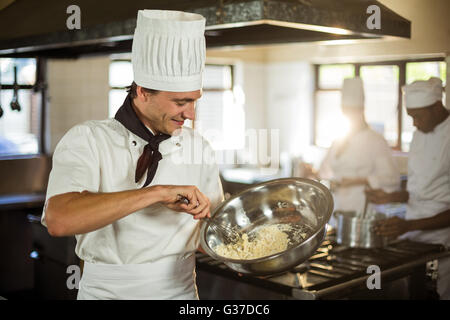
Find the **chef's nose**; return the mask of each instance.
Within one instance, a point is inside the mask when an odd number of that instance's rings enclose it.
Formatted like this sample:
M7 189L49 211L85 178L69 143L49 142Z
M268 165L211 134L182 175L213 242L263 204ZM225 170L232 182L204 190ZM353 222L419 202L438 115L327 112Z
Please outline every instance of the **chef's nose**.
M195 102L189 102L187 106L183 113L183 116L185 119L194 120L195 116Z

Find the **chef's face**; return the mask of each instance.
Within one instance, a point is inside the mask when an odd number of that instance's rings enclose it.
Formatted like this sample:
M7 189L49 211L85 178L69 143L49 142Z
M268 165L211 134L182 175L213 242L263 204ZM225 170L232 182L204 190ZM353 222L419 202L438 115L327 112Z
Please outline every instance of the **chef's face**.
M413 121L413 125L420 131L426 133L433 131L433 130L435 126L434 115L433 110L434 106L428 106L426 107L414 109L407 109L407 111L408 115L412 117Z
M159 133L163 133L171 135L178 129L182 127L186 119L194 120L195 116L195 103L201 96L201 90L199 90L188 92L176 92L160 91L155 94L144 92L138 87L137 91L139 96L137 98L142 106L139 108L141 120L148 126Z

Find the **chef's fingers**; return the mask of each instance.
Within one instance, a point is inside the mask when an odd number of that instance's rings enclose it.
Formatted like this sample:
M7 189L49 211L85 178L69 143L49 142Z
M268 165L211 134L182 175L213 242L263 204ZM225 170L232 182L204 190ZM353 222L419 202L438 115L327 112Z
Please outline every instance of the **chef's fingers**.
M210 202L208 198L202 193L198 190L197 189L197 194L199 201L199 206L189 213L193 214L195 219L199 219L208 216L210 209Z
M384 191L380 190L374 190L370 191L367 191L366 194L368 201L377 204L382 204L387 202L387 195Z
M383 204L387 202L383 199L378 197L367 197L369 203L370 202L376 204Z
M376 194L377 190L368 188L366 187L364 190L364 191L367 197L368 196L374 196Z
M396 224L399 218L395 217L391 217L391 218L386 219L376 222L376 227L386 227L391 226Z
M187 195L188 201L189 199L189 204L187 205L186 209L189 213L191 211L198 206L198 199L197 194L195 191L196 188L195 187L190 189L188 194Z
M402 234L403 233L400 228L392 227L390 228L385 228L377 230L376 233L379 235L387 237L396 237Z
M210 209L210 205L208 200L208 204L203 211L202 211L197 215L193 218L199 219L206 218L210 218L211 216Z
M194 216L199 214L203 212L208 206L208 204L205 200L200 198L200 196L198 196L199 198L199 202L197 206L193 209L188 212L193 215L195 215Z
M395 237L404 233L404 225L402 220L396 217L395 217L383 221L377 224L374 229L377 234L385 236Z

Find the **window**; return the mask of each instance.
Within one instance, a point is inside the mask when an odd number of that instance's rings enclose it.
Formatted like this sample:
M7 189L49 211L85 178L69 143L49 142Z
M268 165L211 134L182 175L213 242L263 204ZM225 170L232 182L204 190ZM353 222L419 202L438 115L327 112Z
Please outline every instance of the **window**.
M318 89L316 90L315 129L315 143L319 146L329 148L335 138L345 135L348 129L348 124L343 116L340 108L341 94L341 90L343 79L355 76L355 66L348 64L340 65L320 65L318 71Z
M398 133L398 111L397 107L398 105L399 67L395 65L383 65L381 66L362 66L360 69L360 75L364 82L365 98L365 112L366 120L371 128L383 135L391 147L397 146Z
M28 58L0 58L0 103L2 116L0 118L0 157L39 153L41 133L41 92L34 90L36 81L36 59ZM11 103L16 101L16 105Z
M202 96L198 101L196 107L196 114L194 123L186 121L185 126L193 127L201 133L211 144L215 150L235 149L243 148L245 136L244 129L245 123L243 108L238 102L236 104L233 83L233 67L230 65L211 65L209 64L205 66L203 78L203 89ZM109 117L113 117L123 102L127 94L125 88L133 82L133 74L131 60L123 60L112 60L109 71L109 82L110 86L109 99Z
M110 118L114 117L117 111L123 103L127 95L126 88L128 86L133 82L133 74L132 65L130 60L113 60L110 65L109 70L109 81L110 89L109 93L108 110L108 114Z
M243 148L245 141L245 120L243 106L235 98L233 82L233 66L229 65L206 65L203 81L204 84L202 97L198 102L196 110L196 118L193 126L210 142L214 150L234 150Z
M407 152L415 129L410 118L402 105L401 88L404 84L408 84L416 80L427 80L433 76L440 77L445 84L446 74L446 65L443 59L432 59L423 61L400 61L373 63L350 64L316 65L315 122L314 143L321 147L329 147L334 139L345 134L348 126L343 118L340 109L340 91L344 78L351 77L358 75L363 79L366 100L365 107L365 114L368 124L376 131L380 132L385 138L390 146Z

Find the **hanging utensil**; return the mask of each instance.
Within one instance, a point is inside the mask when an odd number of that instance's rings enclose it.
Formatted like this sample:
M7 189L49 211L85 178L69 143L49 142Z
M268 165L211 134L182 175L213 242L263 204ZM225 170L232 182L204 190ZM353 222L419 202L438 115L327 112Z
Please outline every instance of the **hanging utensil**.
M18 92L19 86L17 82L17 68L18 67L14 66L14 81L13 88L14 92L13 93L13 98L10 104L10 106L13 111L15 110L19 112L21 111L21 107L18 100Z
M0 64L0 118L2 117L4 112L3 111L2 107L1 106L1 91L2 87L1 82L1 61Z

